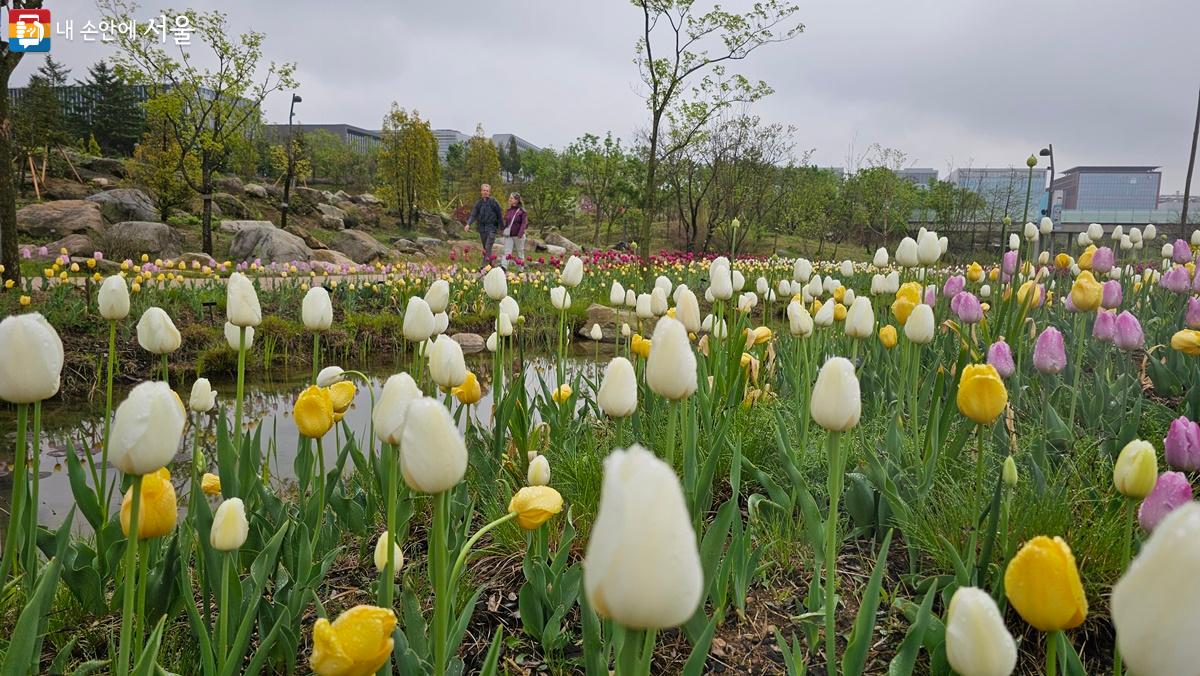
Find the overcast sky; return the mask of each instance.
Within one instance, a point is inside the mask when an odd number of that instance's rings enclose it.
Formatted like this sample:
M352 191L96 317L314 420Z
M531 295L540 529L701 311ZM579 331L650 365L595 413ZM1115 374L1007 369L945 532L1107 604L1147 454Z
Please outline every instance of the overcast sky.
M1200 3L1193 0L841 0L799 3L804 32L789 42L767 47L736 67L745 75L766 80L777 92L753 109L768 121L795 125L798 149L814 149L815 164L853 167L873 142L905 152L907 165L937 168L943 177L953 167L1017 166L1048 142L1054 143L1058 171L1080 164L1162 165L1164 193L1182 190L1200 77ZM611 132L628 140L647 123L632 51L641 26L640 11L624 0L474 0L317 2L313 0L204 0L191 6L225 11L235 29L265 31L267 59L297 62L302 103L296 107L299 122L346 123L375 129L392 101L417 110L437 128L515 133L537 145L562 147L581 134ZM106 53L103 45L83 42L77 31L86 20L99 18L93 0L46 0L54 22L73 18L77 32L72 41L55 36L52 53L82 77L86 66ZM265 103L268 122L286 122L288 95L279 93ZM40 60L25 59L12 82L23 83ZM140 13L147 18L176 3L146 2ZM729 10L749 4L730 0Z

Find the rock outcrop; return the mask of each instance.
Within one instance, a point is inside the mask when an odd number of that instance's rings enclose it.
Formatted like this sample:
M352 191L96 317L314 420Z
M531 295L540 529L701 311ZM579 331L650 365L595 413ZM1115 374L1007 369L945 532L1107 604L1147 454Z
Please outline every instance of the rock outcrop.
M313 252L300 237L275 227L272 223L259 221L254 225L246 225L236 232L230 245L229 258L236 262L259 260L265 263L278 262L305 261L312 259Z
M108 222L113 223L128 221L154 222L160 220L160 213L149 196L143 190L124 188L117 188L92 195L86 199L99 205L102 214Z
M354 261L361 264L370 263L380 260L386 260L391 257L391 250L367 233L355 230L343 230L335 235L329 242L329 247L345 254Z
M106 229L105 236L109 248L123 252L135 252L147 254L153 258L173 258L182 254L182 241L180 236L171 226L161 223L149 221L126 221L113 224Z
M18 232L42 241L60 238L68 234L79 233L95 234L101 231L105 225L99 204L85 200L62 200L28 205L17 211L17 222Z

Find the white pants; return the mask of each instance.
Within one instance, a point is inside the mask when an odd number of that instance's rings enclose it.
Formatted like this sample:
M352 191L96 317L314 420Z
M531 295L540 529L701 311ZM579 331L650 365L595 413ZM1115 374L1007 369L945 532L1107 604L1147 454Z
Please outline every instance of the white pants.
M503 253L501 257L501 265L506 268L517 262L510 259L510 255L515 259L517 259L523 267L525 255L525 237L506 237L501 238L503 246Z

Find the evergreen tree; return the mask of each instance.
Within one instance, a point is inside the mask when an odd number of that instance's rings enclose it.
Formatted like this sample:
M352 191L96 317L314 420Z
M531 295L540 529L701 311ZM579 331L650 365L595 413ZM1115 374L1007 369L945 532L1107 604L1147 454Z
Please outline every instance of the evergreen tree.
M92 135L103 152L110 155L130 155L146 127L144 112L135 97L132 87L112 69L104 59L89 67L87 79L78 83L84 90L83 114L76 118L83 131Z
M47 57L46 62L31 76L28 84L14 106L13 117L14 139L18 148L18 162L22 155L48 155L50 148L67 141L66 124L62 105L55 88L64 84L66 72L61 65Z

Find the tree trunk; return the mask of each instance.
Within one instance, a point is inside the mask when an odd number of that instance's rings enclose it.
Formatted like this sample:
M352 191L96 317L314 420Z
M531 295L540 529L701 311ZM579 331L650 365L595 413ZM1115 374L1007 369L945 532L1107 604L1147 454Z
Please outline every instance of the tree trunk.
M652 121L649 150L647 158L647 170L643 198L643 219L642 230L639 245L641 249L641 257L644 264L649 265L653 221L657 198L656 185L656 176L658 161L657 154L659 127L661 115L656 113Z
M19 285L21 280L20 261L18 250L16 214L16 198L13 180L13 145L11 121L9 117L9 98L7 94L10 74L20 58L21 54L6 54L0 61L0 92L4 92L0 97L0 263L4 268L3 278Z
M212 234L212 207L213 203L212 194L213 187L212 182L212 168L208 166L207 155L204 155L204 167L202 171L202 205L202 251L210 256L214 256L214 250Z

